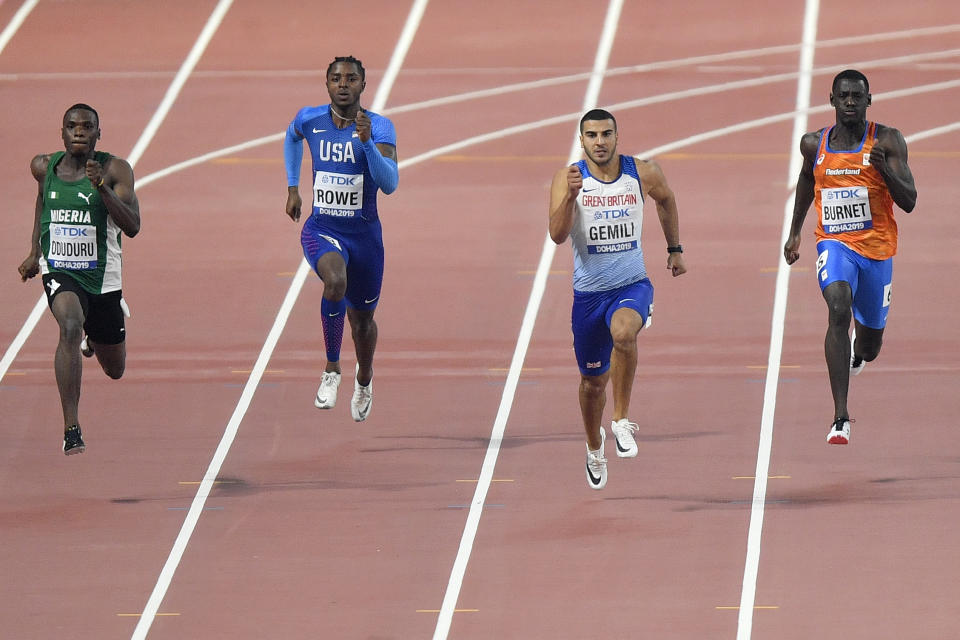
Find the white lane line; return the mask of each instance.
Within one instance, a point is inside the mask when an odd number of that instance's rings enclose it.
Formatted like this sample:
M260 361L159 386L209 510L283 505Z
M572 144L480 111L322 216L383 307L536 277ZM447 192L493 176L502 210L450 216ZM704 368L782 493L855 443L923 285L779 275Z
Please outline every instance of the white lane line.
M37 5L40 0L26 0L15 13L10 22L0 33L0 55L9 42L20 28L27 17Z
M737 630L737 640L750 640L751 636L764 514L772 441L777 390L781 360L789 280L789 267L783 258L781 249L789 233L792 216L792 200L789 196L785 205L780 243L777 248L779 254L771 326L771 333L752 502ZM819 7L819 0L807 0L805 8L793 131L790 141L791 155L788 171L787 185L794 185L802 163L799 151L799 139L806 131L811 88Z
M131 165L135 165L147 148L194 69L232 4L234 0L220 0L209 18L202 31L167 91L158 108L149 122L140 138L129 155L127 159Z
M460 543L443 600L432 640L446 640L448 635L486 498L493 476L499 452L538 312L557 245L545 234L541 255L524 315L501 400ZM583 102L583 110L596 106L622 8L623 0L610 0L592 71ZM570 157L575 158L578 154L578 137L574 136Z
M258 386L310 270L305 260L302 260L244 387L238 402L195 495L181 528L130 640L144 640L157 614L205 506L207 500ZM415 35L428 0L415 0L400 38L393 53L388 70L370 108L377 113L384 106L387 96Z

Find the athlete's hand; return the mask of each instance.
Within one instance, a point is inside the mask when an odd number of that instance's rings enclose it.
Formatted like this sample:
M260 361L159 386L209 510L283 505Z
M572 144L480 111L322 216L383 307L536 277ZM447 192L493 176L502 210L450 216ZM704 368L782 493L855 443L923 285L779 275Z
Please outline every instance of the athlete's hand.
M95 187L98 185L103 178L103 168L100 163L92 159L86 160L85 170L86 176Z
M18 268L19 273L23 282L26 282L27 280L36 276L39 271L39 259L37 255L31 253L21 264Z
M285 210L286 214L295 222L299 221L301 216L302 200L297 187L295 186L288 187L288 195Z
M369 117L364 109L360 107L357 113L355 122L357 134L360 140L360 142L365 144L371 138L371 122Z
M572 165L568 168L567 175L567 181L568 191L571 198L576 198L578 195L583 185L583 179L579 169L576 165Z
M799 258L800 236L791 236L784 245L784 256L788 265L794 264Z
M671 270L674 278L687 272L681 252L676 252L668 254L667 263L667 269Z
M873 146L869 158L870 164L875 167L881 176L885 176L887 171L887 164L886 160L887 156L886 149L878 143Z

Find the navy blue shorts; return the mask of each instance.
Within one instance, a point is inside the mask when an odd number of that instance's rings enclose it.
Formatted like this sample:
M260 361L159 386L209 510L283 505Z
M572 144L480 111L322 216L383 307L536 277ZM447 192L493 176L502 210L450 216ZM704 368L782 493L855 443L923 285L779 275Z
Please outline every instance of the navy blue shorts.
M574 348L580 372L586 376L598 376L608 372L613 346L613 341L610 331L610 325L613 314L620 308L629 308L635 310L642 318L645 326L649 326L652 320L654 291L649 279L645 279L615 290L595 292L586 292L574 291L574 300L572 312L572 329L574 337Z
M315 273L318 259L326 253L334 251L340 254L346 264L347 284L345 298L349 307L363 311L375 309L381 292L384 263L384 249L382 239L382 230L379 220L369 221L359 221L348 230L340 226L324 225L323 216L311 215L304 224L301 235L301 243L306 260Z
M833 282L844 281L850 285L853 296L853 311L855 319L862 325L875 329L885 329L891 298L893 259L876 260L865 257L836 240L824 240L817 243L817 273L821 291Z

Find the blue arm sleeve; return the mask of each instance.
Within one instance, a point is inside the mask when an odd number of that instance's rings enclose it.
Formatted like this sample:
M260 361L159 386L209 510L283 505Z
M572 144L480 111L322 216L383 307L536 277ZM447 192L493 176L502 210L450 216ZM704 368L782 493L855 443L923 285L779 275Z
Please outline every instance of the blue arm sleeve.
M371 136L363 145L368 167L371 175L379 188L386 194L392 193L397 188L399 177L397 163L390 159L383 156L377 148Z
M296 130L293 121L288 127L284 141L284 160L287 176L288 186L295 186L299 185L300 173L303 154L303 146L302 142L303 138Z

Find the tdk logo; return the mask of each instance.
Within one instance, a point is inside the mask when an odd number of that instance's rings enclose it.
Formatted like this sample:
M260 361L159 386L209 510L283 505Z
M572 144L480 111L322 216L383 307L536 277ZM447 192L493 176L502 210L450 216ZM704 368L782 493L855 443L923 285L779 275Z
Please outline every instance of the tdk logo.
M828 199L841 199L860 198L864 197L863 193L864 189L862 188L854 188L850 189L839 189L828 192Z
M348 186L354 186L359 176L349 176L329 175L323 175L321 182L325 184Z
M56 227L54 235L58 236L75 237L88 237L87 229L74 227Z

